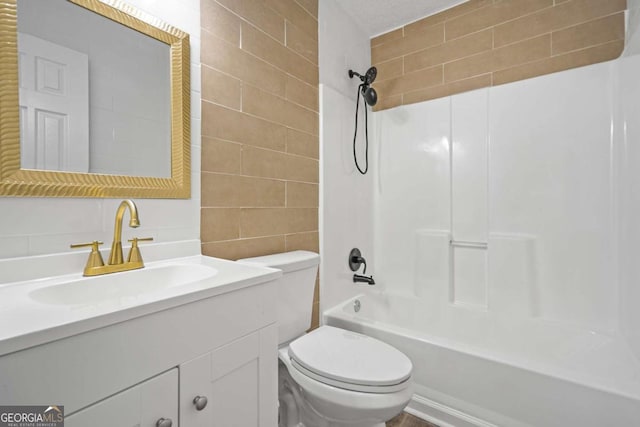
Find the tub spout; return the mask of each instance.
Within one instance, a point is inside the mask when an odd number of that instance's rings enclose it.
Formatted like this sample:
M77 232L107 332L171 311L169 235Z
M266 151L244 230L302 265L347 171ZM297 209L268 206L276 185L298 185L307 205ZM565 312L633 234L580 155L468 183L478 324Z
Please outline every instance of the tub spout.
M370 285L375 285L375 280L374 282L373 276L366 276L357 274L353 274L353 282L356 283L366 283Z

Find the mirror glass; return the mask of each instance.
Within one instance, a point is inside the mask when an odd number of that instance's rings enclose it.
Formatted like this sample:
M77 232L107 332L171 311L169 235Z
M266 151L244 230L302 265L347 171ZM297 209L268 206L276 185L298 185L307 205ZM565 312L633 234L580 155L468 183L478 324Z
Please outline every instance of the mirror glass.
M20 145L20 164L22 169L49 170L84 173L171 178L171 46L154 38L65 0L17 0Z

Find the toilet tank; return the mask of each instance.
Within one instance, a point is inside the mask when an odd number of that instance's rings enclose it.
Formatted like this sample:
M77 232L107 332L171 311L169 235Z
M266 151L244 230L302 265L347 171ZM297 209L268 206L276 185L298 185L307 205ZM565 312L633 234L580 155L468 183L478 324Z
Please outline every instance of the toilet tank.
M299 250L295 251L251 258L240 259L238 262L266 267L276 268L282 270L283 274L278 280L278 305L277 309L278 329L278 338L280 344L288 342L304 334L310 326L311 322L314 289L320 257L317 253Z

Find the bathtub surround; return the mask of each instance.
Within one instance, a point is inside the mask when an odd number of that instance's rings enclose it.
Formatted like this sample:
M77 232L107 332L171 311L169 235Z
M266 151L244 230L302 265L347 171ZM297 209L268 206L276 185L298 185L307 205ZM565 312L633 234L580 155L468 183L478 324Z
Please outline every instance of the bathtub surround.
M319 132L318 101L318 41L317 0L272 0L256 2L251 0L201 0L202 48L202 190L201 235L203 255L235 259L302 249L319 252L318 233ZM319 296L317 290L314 299L314 326L318 323Z
M436 306L451 303L473 309L527 317L541 317L577 323L598 331L614 331L617 327L617 301L609 283L616 274L612 252L614 245L612 174L611 122L612 64L603 64L509 85L475 91L381 112L375 115L374 163L378 174L375 198L375 259L377 283L391 291L417 295ZM471 243L450 245L449 241Z
M122 199L12 198L3 196L0 200L0 258L8 258L37 255L66 253L70 251L69 244L97 240L111 242L113 223L113 213ZM154 243L165 243L198 239L200 232L199 214L200 208L200 68L200 8L198 0L174 0L150 2L143 0L127 0L127 3L190 34L191 50L191 161L191 198L186 200L152 199L136 199L141 217L141 228L124 230L123 238L154 236Z
M460 5L409 24L371 39L371 61L378 69L378 79L374 85L378 91L380 101L374 110L380 110L446 96L475 89L502 84L614 59L620 55L624 46L625 0L568 0L564 1L544 0L503 0L499 1L471 0Z

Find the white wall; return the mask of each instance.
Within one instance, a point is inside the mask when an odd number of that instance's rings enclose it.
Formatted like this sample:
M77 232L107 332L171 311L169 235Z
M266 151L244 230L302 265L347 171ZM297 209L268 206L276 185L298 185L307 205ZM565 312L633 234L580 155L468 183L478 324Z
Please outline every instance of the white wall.
M503 314L559 320L602 331L616 331L618 324L618 309L614 205L612 119L612 63L606 63L375 113L376 128L375 151L379 158L375 197L375 257L379 271L380 286L391 291L425 299L425 309L442 307L450 303L461 308ZM485 245L489 248L449 246L449 240Z
M349 251L354 247L360 248L369 265L368 274L376 272L376 265L373 258L372 197L371 191L374 173L370 172L363 177L355 168L352 151L356 92L359 81L349 79L347 72L350 68L363 74L370 65L370 42L367 36L350 17L343 12L337 0L321 0L319 4L319 39L321 126L320 139L321 143L320 210L320 244L322 256L320 298L321 309L324 310L357 293L364 285L357 285L352 282L352 273L347 264ZM364 166L364 123L361 115L358 135L359 163ZM374 170L375 166L371 160L370 171Z
M618 61L616 70L619 119L616 124L620 131L616 133L618 137L619 191L619 225L620 283L620 312L622 333L626 336L637 356L640 357L640 287L640 223L640 142L640 82L637 78L640 74L640 0L628 1L628 22L626 46L622 57Z
M70 243L85 242L97 239L105 241L107 248L111 241L115 211L120 200L112 199L25 198L14 198L2 197L0 201L0 258L68 252ZM141 226L134 230L127 227L123 236L153 236L157 242L165 242L199 238L200 188L200 9L199 0L127 0L128 3L190 34L191 50L191 119L192 187L191 200L158 200L136 199L140 214Z

